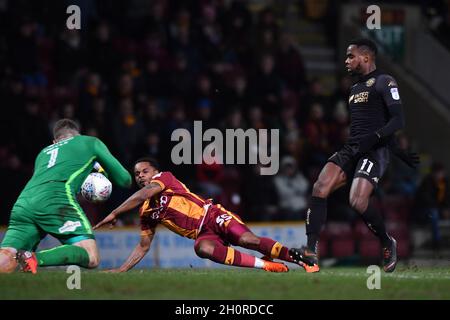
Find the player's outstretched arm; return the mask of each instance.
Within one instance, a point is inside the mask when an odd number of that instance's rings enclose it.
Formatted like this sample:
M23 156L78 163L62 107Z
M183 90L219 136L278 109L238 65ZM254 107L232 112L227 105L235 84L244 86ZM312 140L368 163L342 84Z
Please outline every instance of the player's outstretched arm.
M126 260L120 267L116 269L109 270L106 272L126 272L131 269L142 260L150 249L151 244L153 240L155 232L155 228L147 234L142 234L140 241Z
M162 188L160 184L156 183L150 183L150 184L143 187L143 188L136 192L126 200L118 207L115 209L106 217L101 221L93 228L94 230L106 224L114 225L118 216L123 213L131 210L142 204L146 200L161 192Z

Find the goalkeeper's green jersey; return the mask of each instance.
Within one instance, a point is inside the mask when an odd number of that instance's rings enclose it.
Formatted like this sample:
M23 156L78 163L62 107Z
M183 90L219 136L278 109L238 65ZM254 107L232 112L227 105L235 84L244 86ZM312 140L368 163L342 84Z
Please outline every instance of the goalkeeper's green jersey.
M71 191L78 192L83 182L87 176L91 172L96 161L103 167L112 183L121 187L129 187L131 184L131 177L129 173L110 152L104 143L97 138L92 136L76 135L46 147L39 153L35 161L34 174L21 193L33 192L36 188L45 187L46 182L57 181L63 182L70 187Z

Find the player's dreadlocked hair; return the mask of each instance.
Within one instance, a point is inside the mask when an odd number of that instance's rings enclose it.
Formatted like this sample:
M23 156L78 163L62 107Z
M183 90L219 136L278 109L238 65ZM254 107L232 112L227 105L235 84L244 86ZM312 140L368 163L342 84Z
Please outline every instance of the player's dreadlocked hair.
M54 139L57 139L64 136L68 134L78 134L80 130L78 124L74 121L70 119L64 118L66 119L61 119L56 122L53 129L53 133Z
M355 39L350 42L349 45L355 45L359 48L363 50L369 51L371 55L375 58L376 57L378 52L377 45L372 40L365 38L358 38L360 39Z
M147 162L148 163L154 168L159 171L160 171L160 167L158 161L155 159L151 157L142 157L135 161L134 166L139 163L143 162Z

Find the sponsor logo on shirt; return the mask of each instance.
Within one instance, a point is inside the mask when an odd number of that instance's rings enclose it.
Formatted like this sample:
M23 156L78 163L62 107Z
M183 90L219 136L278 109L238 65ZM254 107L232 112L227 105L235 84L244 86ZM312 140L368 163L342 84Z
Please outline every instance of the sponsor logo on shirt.
M355 94L353 99L353 103L361 103L368 102L369 92L367 91L363 92L361 92L357 94Z
M68 220L70 221L66 221L63 226L58 229L59 232L61 233L68 232L72 232L76 230L76 228L81 227L81 222L79 221L72 221Z

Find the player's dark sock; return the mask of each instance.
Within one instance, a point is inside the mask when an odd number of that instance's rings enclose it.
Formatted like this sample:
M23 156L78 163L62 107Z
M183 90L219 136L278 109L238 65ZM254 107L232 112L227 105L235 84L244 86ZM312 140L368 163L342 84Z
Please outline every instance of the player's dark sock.
M241 252L230 247L225 246L220 244L216 244L213 253L212 257L210 257L210 260L222 264L237 266L241 267L262 268L264 264L260 259L248 254Z
M369 206L366 210L362 215L364 221L368 227L373 233L375 235L379 238L383 247L389 246L391 242L390 238L386 231L385 224L380 214L379 214Z
M311 199L311 205L307 212L306 225L307 242L307 246L310 251L317 252L319 237L321 231L323 226L326 222L327 212L327 199L313 196Z
M293 262L292 258L289 255L289 249L280 243L269 238L261 237L260 240L260 244L258 250L260 252L265 255L270 257L273 259L280 259L289 262Z
M41 251L36 253L36 257L38 261L38 266L47 266L70 265L76 265L87 268L89 265L89 256L87 252L84 248L78 246L70 245L63 245L50 249Z

